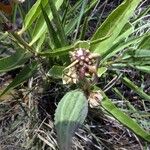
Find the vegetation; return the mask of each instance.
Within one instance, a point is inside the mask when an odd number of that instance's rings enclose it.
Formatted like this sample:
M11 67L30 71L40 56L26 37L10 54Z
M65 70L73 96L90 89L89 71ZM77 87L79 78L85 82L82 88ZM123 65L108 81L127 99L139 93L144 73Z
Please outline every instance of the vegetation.
M150 141L150 135L148 132L150 128L149 119L150 115L149 111L150 105L149 81L150 65L150 47L149 42L150 38L148 14L150 9L149 5L144 5L147 1L137 0L125 0L120 4L105 18L103 11L101 18L97 10L107 6L108 1L102 2L99 0L79 0L75 2L67 0L38 0L33 4L28 0L23 4L14 3L13 13L9 16L3 12L0 12L2 27L0 33L1 52L0 65L1 78L7 79L2 81L2 86L0 96L0 108L1 139L0 146L4 149L8 149L2 145L9 145L11 140L15 141L14 149L58 149L62 150L77 149L116 149L120 147L133 150L134 146L130 148L125 144L119 145L121 138L123 143L127 143L132 139L131 145L136 145L138 149L148 149L148 144ZM96 28L90 32L90 24ZM128 139L126 142L123 137ZM112 143L117 140L116 144ZM5 144L7 140L9 144Z

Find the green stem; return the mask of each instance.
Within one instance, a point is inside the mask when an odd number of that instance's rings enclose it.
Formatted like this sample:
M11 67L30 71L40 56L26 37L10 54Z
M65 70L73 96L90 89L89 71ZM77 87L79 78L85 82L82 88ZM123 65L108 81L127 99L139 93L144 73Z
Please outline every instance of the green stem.
M9 33L16 39L14 40L18 40L16 41L20 43L19 44L32 53L34 54L37 52L30 46L29 45L26 41L25 42L23 38L20 38L22 37L17 34L18 33L11 32Z

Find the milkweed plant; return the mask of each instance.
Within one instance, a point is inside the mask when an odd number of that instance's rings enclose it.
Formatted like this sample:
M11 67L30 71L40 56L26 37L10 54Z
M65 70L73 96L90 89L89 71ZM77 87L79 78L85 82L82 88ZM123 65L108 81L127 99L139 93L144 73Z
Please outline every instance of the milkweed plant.
M93 11L97 6L100 0L78 0L74 6L70 6L69 1L61 0L37 0L31 8L26 10L24 15L21 10L24 4L14 3L13 8L12 19L3 9L0 13L1 17L0 21L2 25L0 36L1 41L3 42L7 39L11 40L14 46L14 53L8 57L4 57L0 59L0 72L7 72L21 67L20 71L10 84L2 91L0 95L1 97L12 89L18 87L23 83L36 75L39 70L45 63L49 62L47 67L48 69L45 73L46 79L50 77L53 81L57 79L62 81L63 86L74 85L63 97L60 101L55 112L54 122L59 146L61 150L67 150L71 149L72 138L75 134L75 132L83 123L88 115L88 107L100 109L104 114L108 114L116 119L123 125L145 141L150 142L150 134L126 113L119 109L107 95L105 90L100 87L98 83L99 79L102 79L109 70L113 70L113 74L124 84L135 92L141 97L143 101L150 101L150 96L146 93L132 81L121 70L128 67L147 73L150 73L150 47L149 43L150 37L150 31L145 27L145 31L139 34L135 34L147 25L139 26L139 22L148 15L149 7L144 9L140 14L135 14L136 8L141 4L142 0L125 0L115 9L108 16L96 29L93 35L92 35L87 39L85 35L88 28L87 24L92 18ZM15 22L17 14L17 9L23 22L22 28L18 28ZM108 90L114 86L114 84L109 86Z

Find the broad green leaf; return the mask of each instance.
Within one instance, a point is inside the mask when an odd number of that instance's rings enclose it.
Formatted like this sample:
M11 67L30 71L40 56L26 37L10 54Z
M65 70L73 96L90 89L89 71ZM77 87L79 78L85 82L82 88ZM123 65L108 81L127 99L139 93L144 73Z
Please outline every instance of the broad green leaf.
M130 23L129 22L126 24L125 25L118 36L115 40L113 44L117 43L121 40L123 39L127 39L129 35L133 33L134 31L134 26Z
M71 148L72 137L74 136L76 130L84 121L87 115L88 109L88 101L85 96L82 90L75 90L69 92L62 98L57 107L55 115L55 125L57 133L59 145L61 150L70 150Z
M29 78L33 76L33 75L37 70L37 62L32 62L34 63L27 65L24 69L23 67L23 71L22 69L21 71L14 79L6 88L0 95L0 97L10 90L18 86L29 79Z
M107 111L113 116L120 122L134 132L134 133L142 138L147 141L150 142L150 134L139 126L137 123L124 113L115 106L106 96L105 94L104 97L101 103L102 107Z
M20 49L18 50L12 55L11 56L0 59L0 73L2 72L6 72L14 69L19 67L25 63L29 58L30 56L29 54L24 52L24 51Z
M47 75L54 78L58 78L58 79L62 78L63 70L66 68L62 66L55 66L55 65L48 71Z
M32 36L33 38L31 42L30 41L30 45L34 44L41 36L41 35L47 31L47 28L46 23L42 14L39 16L39 20L38 18L35 29L33 32ZM49 5L46 5L44 8L44 9L48 16L51 21L53 17L52 18L52 13L50 8ZM63 2L63 0L56 0L55 3L56 9L58 10L62 4Z
M39 52L38 55L50 57L54 57L68 54L68 52L74 50L76 48L83 48L90 49L90 45L94 43L90 43L90 41L77 41L77 42L69 46L66 46L61 48L55 49L51 52L50 53L48 49L46 52ZM100 40L106 40L104 39L97 39ZM92 41L95 42L97 41Z
M150 101L150 95L146 94L141 88L136 85L126 77L124 77L123 79L122 77L122 82L127 86L130 88L139 95L139 96L148 101Z
M107 52L112 46L114 41L118 36L125 25L128 21L128 19L132 16L135 9L140 2L142 0L124 0L124 2L113 11L104 22L97 30L93 36L91 40L95 40L99 38L105 37L109 34L111 34L111 36L106 40L102 42L96 44L92 46L92 50L102 55L103 54Z

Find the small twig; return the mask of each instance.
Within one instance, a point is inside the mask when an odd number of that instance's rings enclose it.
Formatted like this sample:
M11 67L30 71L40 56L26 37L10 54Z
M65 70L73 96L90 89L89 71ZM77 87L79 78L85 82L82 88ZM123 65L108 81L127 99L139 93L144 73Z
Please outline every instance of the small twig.
M29 100L29 105L28 103L29 107L29 110L31 110L31 108L33 105L32 95L31 92L28 94ZM32 89L33 81L33 76L30 80L29 78L28 87L30 89Z

